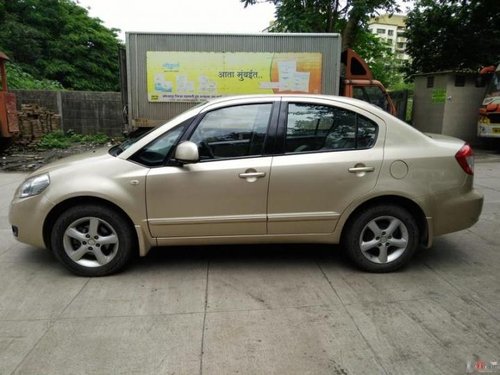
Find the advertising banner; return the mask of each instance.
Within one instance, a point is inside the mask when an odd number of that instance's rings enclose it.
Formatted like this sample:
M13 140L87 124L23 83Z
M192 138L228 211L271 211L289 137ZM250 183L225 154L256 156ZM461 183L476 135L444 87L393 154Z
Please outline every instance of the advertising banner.
M274 53L224 52L209 52L147 51L147 78L148 98L149 102L197 102L207 99L223 96L249 94L300 93L321 94L322 53Z

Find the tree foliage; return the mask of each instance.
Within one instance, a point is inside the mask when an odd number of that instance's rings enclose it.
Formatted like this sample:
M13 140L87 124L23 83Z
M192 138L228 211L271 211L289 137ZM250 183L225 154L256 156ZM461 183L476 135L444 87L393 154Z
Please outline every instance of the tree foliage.
M413 10L408 14L407 27L407 52L412 57L412 61L408 68L408 74L419 72L429 72L453 69L476 69L481 66L494 64L500 62L500 0L418 0Z
M30 74L26 72L20 67L16 64L8 63L7 68L8 83L9 89L21 89L44 90L60 90L64 87L57 81L50 80L44 79L38 79L34 77Z
M377 36L366 30L362 30L358 34L355 50L368 64L374 76L377 80L381 81L384 86L391 89L401 84L404 78L402 70L403 66L400 60L398 60L392 51L390 44L382 40Z
M254 4L258 2L269 2L275 4L276 10L275 14L276 20L269 30L275 32L313 32L317 33L334 32L338 32L342 34L343 48L350 48L354 47L360 32L370 18L376 15L378 11L382 10L387 13L401 12L400 3L408 0L328 0L240 0L246 6Z
M89 17L87 10L77 5L71 0L0 0L0 49L7 54L17 66L27 73L40 79L54 80L60 82L65 88L81 90L110 91L119 90L118 48L120 44L115 30L106 29L99 19Z

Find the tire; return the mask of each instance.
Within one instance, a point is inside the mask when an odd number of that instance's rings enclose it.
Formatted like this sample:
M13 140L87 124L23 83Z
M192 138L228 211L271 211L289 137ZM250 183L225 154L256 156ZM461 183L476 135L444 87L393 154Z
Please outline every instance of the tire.
M51 234L51 248L57 259L67 268L76 275L88 277L103 276L118 272L128 263L134 252L136 241L132 234L134 232L125 218L113 210L103 206L91 205L74 206L62 213L55 222Z
M342 239L342 245L351 260L360 268L366 271L379 273L395 271L409 262L416 250L419 242L419 229L414 218L408 211L401 207L392 205L378 205L367 208L349 220L347 228Z

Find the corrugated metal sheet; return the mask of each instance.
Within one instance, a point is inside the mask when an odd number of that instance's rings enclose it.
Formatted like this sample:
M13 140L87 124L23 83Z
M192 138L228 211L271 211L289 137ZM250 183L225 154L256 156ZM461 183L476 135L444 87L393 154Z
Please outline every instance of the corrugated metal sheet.
M133 125L144 124L155 125L165 121L193 106L194 103L171 102L167 103L149 103L148 98L147 88L146 55L147 51L189 51L212 52L317 52L322 53L322 69L323 73L322 82L322 89L324 94L337 94L339 90L340 62L341 43L339 34L283 34L273 33L251 34L211 34L163 33L144 33L128 32L126 36L128 88L129 116L129 123Z

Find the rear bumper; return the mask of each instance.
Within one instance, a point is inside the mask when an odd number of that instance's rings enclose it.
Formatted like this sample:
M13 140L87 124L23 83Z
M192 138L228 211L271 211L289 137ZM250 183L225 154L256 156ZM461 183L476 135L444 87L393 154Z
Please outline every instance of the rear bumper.
M482 211L483 203L483 195L479 192L472 189L469 193L452 196L443 196L436 200L436 207L433 213L432 222L432 229L430 232L435 236L458 231L469 228L477 222Z

